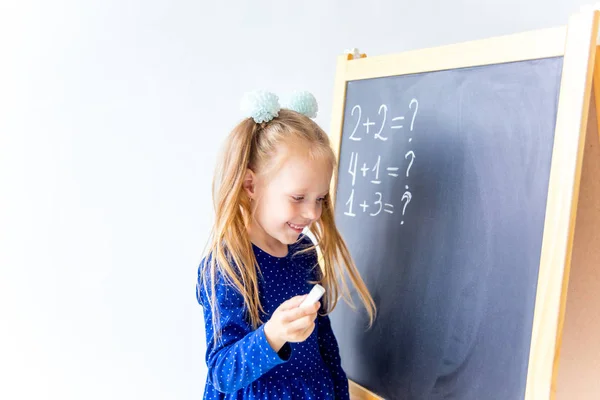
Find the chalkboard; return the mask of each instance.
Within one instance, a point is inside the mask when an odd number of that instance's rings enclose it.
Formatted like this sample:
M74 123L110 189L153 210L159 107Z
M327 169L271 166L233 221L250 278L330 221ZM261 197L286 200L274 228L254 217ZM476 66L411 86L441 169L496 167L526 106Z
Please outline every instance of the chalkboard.
M343 366L350 379L387 399L522 399L525 394L529 352L560 85L563 57L550 58L361 80L347 81L335 203L335 220L378 307L378 317L373 327L368 331L366 313L354 311L341 301L330 317L339 343ZM355 304L361 303L353 291Z

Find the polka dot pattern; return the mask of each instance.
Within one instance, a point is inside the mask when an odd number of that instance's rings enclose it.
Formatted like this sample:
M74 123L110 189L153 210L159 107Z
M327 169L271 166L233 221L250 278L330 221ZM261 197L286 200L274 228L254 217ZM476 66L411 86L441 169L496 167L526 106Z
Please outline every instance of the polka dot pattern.
M349 399L347 377L341 366L338 345L327 316L318 316L314 332L303 343L286 343L279 352L275 352L268 343L264 331L264 324L254 331L245 313L243 298L233 287L223 284L217 285L216 295L220 310L221 339L215 346L212 326L212 316L208 301L209 296L198 279L196 291L198 303L203 304L207 345L206 360L208 371L204 399ZM316 251L297 256L296 252L313 244L304 234L297 243L289 246L288 256L274 257L253 244L254 251L262 274L259 285L259 294L265 313L260 317L266 322L279 305L292 297L308 293L312 285L308 282L316 280L318 269Z

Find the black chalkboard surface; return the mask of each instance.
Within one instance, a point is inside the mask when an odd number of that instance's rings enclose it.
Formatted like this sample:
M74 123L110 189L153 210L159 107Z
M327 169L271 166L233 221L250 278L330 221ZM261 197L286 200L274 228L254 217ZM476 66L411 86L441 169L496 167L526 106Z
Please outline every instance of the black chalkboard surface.
M377 305L379 314L373 327L367 331L367 316L340 302L331 316L347 377L387 399L520 399L524 398L534 309L563 57L549 58L347 82L335 204L336 222ZM355 303L361 303L353 292Z

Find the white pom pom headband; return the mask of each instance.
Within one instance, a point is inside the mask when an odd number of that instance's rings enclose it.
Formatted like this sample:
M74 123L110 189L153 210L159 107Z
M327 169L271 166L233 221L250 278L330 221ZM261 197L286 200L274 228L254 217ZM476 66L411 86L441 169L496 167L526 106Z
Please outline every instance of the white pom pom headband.
M257 123L261 123L268 122L277 117L281 108L278 96L270 92L260 90L246 93L243 97L241 104L241 111L245 117L252 118ZM306 91L293 92L284 108L295 111L311 118L317 117L318 107L316 99L312 94Z

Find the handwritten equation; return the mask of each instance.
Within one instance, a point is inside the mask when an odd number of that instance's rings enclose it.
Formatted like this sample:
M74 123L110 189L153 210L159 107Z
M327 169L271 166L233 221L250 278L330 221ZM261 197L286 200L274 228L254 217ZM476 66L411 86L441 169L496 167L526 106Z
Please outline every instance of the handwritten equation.
M388 163L379 155L374 160L363 160L358 151L351 152L347 172L351 177L352 187L346 203L344 214L349 217L355 217L357 212L361 212L373 217L377 216L382 213L394 214L394 199L387 198L375 185L381 185L383 179L403 179L408 178L416 158L415 152L411 149L405 152L403 160ZM362 107L357 104L352 108L351 116L357 118L353 129L348 139L357 142L368 139L372 134L372 140L378 140L384 142L390 140L398 140L393 133L402 130L409 132L408 143L413 142L412 134L414 130L419 104L417 99L413 98L408 105L409 115L399 115L388 119L389 107L385 104L381 104L378 110L378 117L372 120L370 116L363 119ZM366 179L374 187L373 194L370 199L355 199L355 186L357 179ZM408 204L413 200L409 185L404 184L405 191L401 197L402 209L402 215L404 217ZM404 224L403 218L400 224Z

